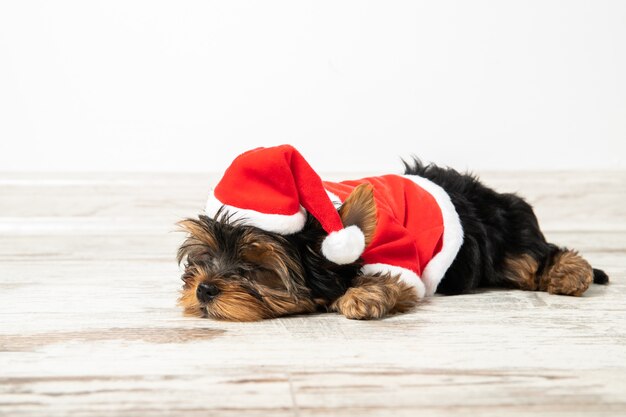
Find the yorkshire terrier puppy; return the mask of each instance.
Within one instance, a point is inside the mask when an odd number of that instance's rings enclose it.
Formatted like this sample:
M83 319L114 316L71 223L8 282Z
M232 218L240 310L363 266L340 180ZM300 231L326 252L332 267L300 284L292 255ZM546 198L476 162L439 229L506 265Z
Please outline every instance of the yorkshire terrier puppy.
M602 271L594 268L576 252L547 242L530 205L515 194L498 193L482 184L476 177L447 168L423 164L417 159L405 164L404 176L376 177L344 183L323 183L345 231L355 226L362 234L361 248L349 256L335 256L332 252L334 246L323 242L328 236L327 213L320 215L315 206L302 196L307 189L317 187L317 182L307 179L296 193L301 204L290 218L283 213L255 218L258 213L247 208L237 210L242 204L221 204L219 197L214 208L195 219L186 219L178 224L189 234L177 253L179 263L184 263L183 286L179 302L186 315L234 321L251 321L319 311L336 311L351 319L375 319L411 310L421 298L435 292L448 295L467 293L481 287L502 287L575 296L581 296L592 283L607 284L608 276ZM404 199L398 206L386 205L381 189L388 181L415 181L430 192L421 197L409 198L407 189L389 191L390 198ZM397 237L400 229L387 233L379 229L388 227L383 213L386 209L395 219L402 218L403 228L420 229L416 240L433 243L412 253L415 243ZM235 189L233 201L241 202L252 192L254 200L263 200L268 191L248 186L248 179L234 186L227 182L228 170L221 184ZM407 217L412 205L432 195L450 208L431 216L420 209L412 219ZM268 219L292 220L298 214L301 224L277 232L274 222L269 226L264 221ZM254 181L261 177L284 182L284 172L254 172ZM400 253L421 259L418 267L393 257ZM427 225L422 228L418 223L429 216L435 218L438 227ZM335 194L345 185L347 191L339 200ZM381 262L382 251L386 251L389 265ZM294 164L290 156L287 160L291 170ZM297 173L295 181L301 181L302 174ZM400 241L409 246L395 245Z

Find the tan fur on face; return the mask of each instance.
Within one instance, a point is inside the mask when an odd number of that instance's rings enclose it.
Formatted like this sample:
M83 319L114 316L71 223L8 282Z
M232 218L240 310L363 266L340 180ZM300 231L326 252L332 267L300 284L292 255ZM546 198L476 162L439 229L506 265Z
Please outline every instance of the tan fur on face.
M505 260L504 275L508 282L520 289L546 291L553 294L580 296L586 291L593 280L593 270L589 263L574 251L566 250L556 254L551 265L538 277L538 262L528 254L515 257L509 257Z
M184 315L196 317L206 317L206 312L200 303L196 296L197 287L201 280L200 271L194 267L188 267L182 277L184 284L178 301L178 305L184 308Z
M386 274L381 276L377 275L360 276L355 279L351 288L331 305L331 310L337 311L351 319L379 319L389 314L402 313L408 311L415 306L418 300L417 294L414 288L399 280L399 277Z
M281 291L276 291L266 287L261 287L259 291L267 308L271 313L271 317L278 317L282 316L314 312L316 309L316 304L308 298L298 298L286 295Z
M305 298L297 298L287 293L283 288L279 290L263 285L254 286L261 299L254 296L242 285L236 281L230 281L208 276L206 272L196 267L189 267L183 276L184 284L178 303L184 310L185 316L202 317L209 317L220 320L237 321L254 321L293 314L312 312L316 309L315 302ZM220 289L220 294L212 301L206 305L199 302L196 295L197 286L203 282L209 282Z
M178 252L178 262L185 261L185 271L182 277L184 284L179 301L184 310L185 315L235 321L252 321L292 314L316 311L316 303L310 299L310 291L306 285L303 271L298 258L290 250L289 242L279 236L271 236L257 228L232 225L226 213L216 220L201 217L197 219L186 219L178 225L189 234ZM196 291L201 282L214 285L221 291L210 302L202 303L197 298ZM235 234L233 227L240 227Z
M339 210L340 217L344 226L356 225L363 233L365 237L365 246L369 244L374 235L377 221L377 212L373 193L375 188L370 184L361 184L355 188L351 194L347 198Z
M300 270L300 265L291 257L287 255L282 247L274 242L266 239L251 232L242 242L241 247L241 257L247 261L256 264L266 272L264 275L265 281L270 281L279 279L283 286L289 293L295 293L301 291L305 291L305 285L303 276L294 276L290 271ZM274 289L278 287L278 281L275 281Z
M257 321L273 317L272 311L268 308L259 300L248 292L239 284L232 282L227 283L223 282L219 283L212 281L213 285L218 285L221 291L214 301L209 304L206 309L208 316L219 320L238 321Z

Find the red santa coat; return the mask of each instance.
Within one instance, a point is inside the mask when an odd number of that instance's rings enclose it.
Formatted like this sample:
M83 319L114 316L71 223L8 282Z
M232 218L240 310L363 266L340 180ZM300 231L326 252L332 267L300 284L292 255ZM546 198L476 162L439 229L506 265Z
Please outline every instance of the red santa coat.
M459 218L449 197L441 187L423 177L390 175L338 182L324 182L297 150L288 144L274 147L253 149L237 156L215 188L211 190L205 209L206 214L213 217L224 208L233 219L273 232L283 234L297 233L304 227L308 212L316 218L327 233L321 245L321 251L326 258L338 264L352 263L360 257L364 260L363 273L389 272L414 286L419 297L433 293L461 247L463 234ZM344 227L336 209L356 186L366 182L373 185L378 219L376 231L370 244L366 247L363 232L355 225Z
M420 296L431 295L454 259L462 243L462 230L458 216L448 196L442 188L426 179L416 176L385 175L341 182L323 182L325 188L336 203L343 202L358 185L368 183L373 186L375 203L377 210L377 225L373 238L361 256L364 262L363 273L388 272L399 275L407 283L414 286Z

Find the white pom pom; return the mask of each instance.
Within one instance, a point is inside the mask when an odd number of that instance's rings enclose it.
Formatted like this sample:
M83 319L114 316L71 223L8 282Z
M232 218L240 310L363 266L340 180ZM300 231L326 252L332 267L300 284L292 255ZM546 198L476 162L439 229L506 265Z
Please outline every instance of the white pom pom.
M352 225L338 231L332 232L326 237L322 243L321 250L325 258L337 264L348 264L356 261L363 252L365 248L365 238L362 231L356 226Z

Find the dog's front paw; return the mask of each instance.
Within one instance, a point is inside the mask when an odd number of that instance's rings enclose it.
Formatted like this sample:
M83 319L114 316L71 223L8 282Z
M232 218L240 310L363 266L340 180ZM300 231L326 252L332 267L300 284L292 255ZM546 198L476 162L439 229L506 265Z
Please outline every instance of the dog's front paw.
M352 287L348 288L345 294L339 298L331 305L330 309L338 312L350 319L366 320L383 318L387 315L407 312L415 306L419 297L414 287L400 281L398 277L386 274L382 275L365 275L356 277Z
M385 316L389 310L387 306L376 294L368 293L365 289L358 288L349 288L343 296L338 299L332 304L331 309L340 313L350 319L364 320L373 319L379 319Z

